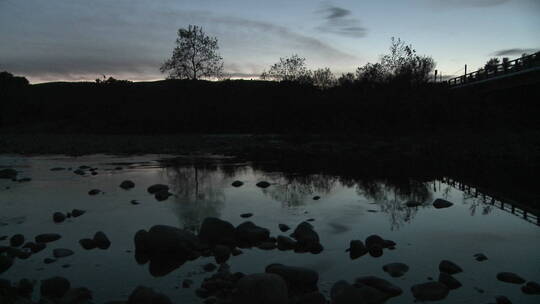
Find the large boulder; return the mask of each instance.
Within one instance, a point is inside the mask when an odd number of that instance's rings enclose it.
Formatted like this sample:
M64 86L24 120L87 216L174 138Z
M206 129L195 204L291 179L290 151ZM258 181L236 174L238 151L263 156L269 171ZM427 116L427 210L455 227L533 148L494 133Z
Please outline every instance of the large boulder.
M298 242L298 246L309 251L320 246L319 236L315 231L310 223L306 222L301 222L295 229L291 236Z
M251 304L255 303L260 304L288 304L288 295L287 286L285 280L277 274L265 273L263 274L253 274L242 277L237 284L237 290L233 296L233 302L236 304Z
M429 282L425 283L412 285L411 290L415 298L420 301L437 301L446 298L449 292L449 288L445 284L438 282Z
M157 225L152 227L151 227L149 231L141 230L137 232L134 238L136 251L150 254L165 254L178 255L179 258L183 257L186 258L193 254L193 253L199 246L199 238L189 231L170 226L162 225Z
M283 278L286 282L288 287L289 295L294 294L301 294L318 290L317 284L318 282L319 276L317 272L313 270L306 268L302 267L288 266L280 264L271 264L266 267L265 272L270 273L276 274Z
M172 302L166 295L156 292L152 289L147 287L142 286L138 286L131 294L129 297L127 304L172 304Z
M230 244L234 243L235 237L235 227L230 223L221 219L212 217L207 217L209 218L205 218L202 224L198 235L201 241L210 244Z
M260 242L266 241L270 236L270 231L267 229L256 225L250 221L246 221L236 227L235 232L235 238L237 243L243 245L254 245Z

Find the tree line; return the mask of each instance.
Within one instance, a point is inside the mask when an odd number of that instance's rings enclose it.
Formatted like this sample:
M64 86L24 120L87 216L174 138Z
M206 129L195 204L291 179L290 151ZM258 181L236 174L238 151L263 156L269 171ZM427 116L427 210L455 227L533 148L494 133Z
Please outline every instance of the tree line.
M380 61L375 63L369 63L356 69L355 73L346 73L337 78L328 67L320 68L313 70L308 69L306 65L306 59L296 54L287 57L283 57L260 75L260 79L266 80L283 81L312 85L321 89L327 89L338 85L343 86L349 86L357 84L379 84L396 82L416 85L429 82L436 65L432 57L417 54L413 46L400 39L392 37L388 54L382 55ZM162 73L168 73L168 79L195 79L207 78L224 79L223 59L219 54L218 41L216 37L209 37L200 26L190 25L188 27L179 29L175 47L171 57L164 62L160 69Z

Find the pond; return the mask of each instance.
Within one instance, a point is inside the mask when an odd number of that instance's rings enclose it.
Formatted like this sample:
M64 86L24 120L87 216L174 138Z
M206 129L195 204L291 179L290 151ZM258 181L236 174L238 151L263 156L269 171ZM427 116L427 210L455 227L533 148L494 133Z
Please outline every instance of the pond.
M55 156L39 156L29 157L0 155L0 166L17 169L19 179L29 177L29 182L0 179L0 236L7 236L0 244L8 247L12 235L23 234L28 242L41 233L58 233L62 238L48 244L45 249L25 259L18 259L0 277L15 282L23 278L39 281L54 276L69 278L72 287L86 287L92 290L94 303L127 299L136 286L144 285L169 296L174 303L202 303L195 293L203 279L213 274L203 271L203 265L215 262L214 257L201 257L177 267L158 271L136 261L134 235L141 229L147 230L158 224L183 228L197 233L203 220L208 217L217 217L236 226L248 220L269 230L272 236L289 235L299 223L309 220L318 234L324 250L317 254L243 247L241 255L231 257L227 262L233 272L254 273L264 272L267 265L275 263L311 268L319 273L318 289L329 299L331 286L338 280L354 281L359 276L373 275L382 278L403 289L403 295L389 299L386 303L410 303L414 301L410 287L439 277L439 262L449 260L462 267L463 272L453 275L463 286L450 292L440 303L488 303L498 295L505 295L515 303L540 303L540 296L522 293L520 285L501 282L496 277L498 272L513 272L529 281L540 282L540 229L536 216L521 214L519 208L509 208L485 193L479 193L448 179L421 181L405 179L370 180L333 175L290 172L276 164L272 166L261 166L222 157L179 158L172 162L170 155L150 155L127 157L99 155L79 157ZM351 240L364 240L373 233L395 242L395 250L385 249L379 258L368 254L352 260L346 251ZM79 243L79 239L90 238L98 231L103 231L111 241L109 249L84 250ZM172 196L161 202L148 192L147 188L154 184L169 184ZM410 270L400 277L392 277L383 270L383 265L395 262L406 263ZM43 260L51 257L55 248L69 248L75 253L47 265ZM83 215L55 223L52 216L56 212L67 213L74 209L86 210ZM436 209L432 204L438 198L454 203L451 207ZM125 180L133 180L135 187L126 191L118 186ZM185 278L195 281L191 288L182 288ZM478 262L473 255L483 253L489 259ZM284 223L293 229L284 233L277 227ZM264 189L255 184L265 180L271 185ZM81 166L87 166L81 176L73 172ZM407 201L419 202L417 207L407 207ZM91 189L102 190L98 195L88 195ZM34 300L39 300L39 287L34 290ZM244 183L236 188L230 184L237 180ZM240 216L246 213L253 213L248 219Z

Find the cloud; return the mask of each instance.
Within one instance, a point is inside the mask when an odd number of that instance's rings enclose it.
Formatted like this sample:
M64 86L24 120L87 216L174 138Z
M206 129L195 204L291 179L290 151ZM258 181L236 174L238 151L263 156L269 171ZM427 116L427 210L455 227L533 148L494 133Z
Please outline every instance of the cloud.
M324 19L324 23L316 28L323 32L327 32L349 37L358 38L365 37L367 34L367 29L359 25L360 23L358 19L352 17L351 11L343 8L334 6L326 5L326 6L318 10L317 13L322 14Z
M433 5L439 7L457 8L470 7L483 8L487 7L491 7L501 5L511 1L509 0L427 0Z
M520 56L525 53L529 54L537 52L540 49L528 48L512 48L510 49L505 49L497 51L492 53L493 56Z

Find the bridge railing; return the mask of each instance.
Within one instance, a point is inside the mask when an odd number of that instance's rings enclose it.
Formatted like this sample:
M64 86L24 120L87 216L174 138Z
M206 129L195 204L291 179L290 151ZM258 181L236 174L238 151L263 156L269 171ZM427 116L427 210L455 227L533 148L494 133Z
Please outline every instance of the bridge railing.
M510 61L504 61L500 64L496 65L487 65L479 70L456 77L447 80L447 84L451 86L458 86L503 75L515 73L534 67L540 67L540 52L536 52L536 53L518 58Z

